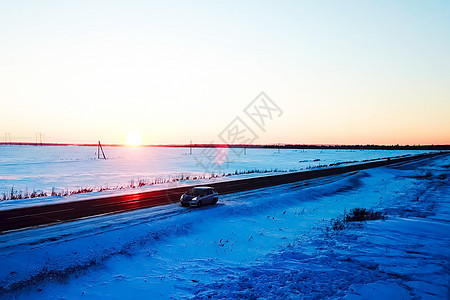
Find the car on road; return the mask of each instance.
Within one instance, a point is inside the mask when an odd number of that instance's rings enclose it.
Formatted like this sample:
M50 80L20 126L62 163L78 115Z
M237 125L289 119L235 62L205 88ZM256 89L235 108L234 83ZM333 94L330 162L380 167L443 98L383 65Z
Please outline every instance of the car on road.
M180 202L182 206L189 206L200 207L204 205L211 204L216 204L218 200L218 193L211 187L195 187L190 189L180 197Z

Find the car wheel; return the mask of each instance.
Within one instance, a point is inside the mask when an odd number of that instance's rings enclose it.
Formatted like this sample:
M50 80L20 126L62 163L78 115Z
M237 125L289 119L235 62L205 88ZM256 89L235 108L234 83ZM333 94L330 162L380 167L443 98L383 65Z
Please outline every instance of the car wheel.
M202 205L202 201L198 201L197 206L197 207L201 207Z

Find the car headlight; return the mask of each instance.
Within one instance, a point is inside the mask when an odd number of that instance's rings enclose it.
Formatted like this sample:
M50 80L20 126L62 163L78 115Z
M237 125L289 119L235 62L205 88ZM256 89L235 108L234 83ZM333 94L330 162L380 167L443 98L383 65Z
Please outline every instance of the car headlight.
M197 197L193 197L195 198L192 198L192 201L197 201Z

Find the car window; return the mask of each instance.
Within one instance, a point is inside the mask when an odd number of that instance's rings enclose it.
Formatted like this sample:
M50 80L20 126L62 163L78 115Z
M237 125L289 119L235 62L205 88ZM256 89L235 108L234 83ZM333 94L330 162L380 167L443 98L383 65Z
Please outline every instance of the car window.
M188 195L193 196L197 197L195 196L200 196L200 195L202 191L203 190L193 188L193 189L188 190L186 193Z

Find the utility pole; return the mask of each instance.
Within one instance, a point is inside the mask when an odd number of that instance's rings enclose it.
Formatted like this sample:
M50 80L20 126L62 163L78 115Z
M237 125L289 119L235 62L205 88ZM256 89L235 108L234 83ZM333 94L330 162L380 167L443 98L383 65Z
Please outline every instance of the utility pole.
M11 133L9 132L5 132L5 145L7 144L11 145L12 144L11 137Z
M8 132L8 135L9 145L13 144L12 143L11 138L11 134L12 133Z
M101 144L99 140L98 143L98 150L97 148L98 159L101 159L100 154L100 150L102 153L102 159L105 159L106 161L106 157L105 155Z

